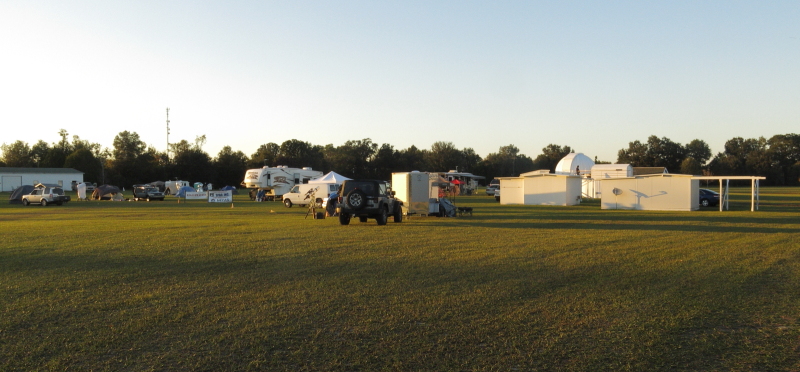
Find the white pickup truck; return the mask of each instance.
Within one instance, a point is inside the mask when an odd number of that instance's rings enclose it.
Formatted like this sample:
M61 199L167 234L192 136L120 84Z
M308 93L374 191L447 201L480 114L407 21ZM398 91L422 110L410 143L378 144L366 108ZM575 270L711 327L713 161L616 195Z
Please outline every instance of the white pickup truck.
M34 189L30 194L21 196L23 205L27 206L31 204L39 204L42 206L46 206L49 204L64 205L62 204L71 200L70 196L65 196L62 188L57 185L52 185L36 184Z

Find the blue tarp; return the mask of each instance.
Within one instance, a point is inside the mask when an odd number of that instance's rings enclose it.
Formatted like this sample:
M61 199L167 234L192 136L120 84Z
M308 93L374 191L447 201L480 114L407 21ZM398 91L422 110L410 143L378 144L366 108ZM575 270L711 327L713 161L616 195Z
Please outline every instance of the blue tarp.
M182 186L175 195L177 197L184 197L185 199L186 192L193 192L197 191L193 188L188 186Z

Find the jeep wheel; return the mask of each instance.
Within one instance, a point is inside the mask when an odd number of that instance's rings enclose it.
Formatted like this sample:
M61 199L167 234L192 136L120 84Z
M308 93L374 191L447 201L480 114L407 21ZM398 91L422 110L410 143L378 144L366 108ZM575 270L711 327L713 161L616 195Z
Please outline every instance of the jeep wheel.
M402 222L403 217L402 208L399 204L397 204L393 215L395 224L396 223L398 223Z
M29 203L28 199L24 199L23 198L22 203L25 206L29 206L30 202Z
M284 199L284 204L287 208L291 208L292 207L292 203L291 200L287 199Z
M363 209L366 205L366 195L360 190L356 190L358 189L352 191L347 195L346 200L348 206L354 210L359 210Z
M368 218L367 216L360 216L359 219L359 221L363 223L367 222Z
M44 199L41 199L41 206L46 207L48 203L46 199L42 198Z
M340 225L349 225L351 217L349 214L345 213L340 213L339 218Z
M378 225L386 225L388 217L388 213L386 207L381 207L380 210L379 214L377 215L376 220Z

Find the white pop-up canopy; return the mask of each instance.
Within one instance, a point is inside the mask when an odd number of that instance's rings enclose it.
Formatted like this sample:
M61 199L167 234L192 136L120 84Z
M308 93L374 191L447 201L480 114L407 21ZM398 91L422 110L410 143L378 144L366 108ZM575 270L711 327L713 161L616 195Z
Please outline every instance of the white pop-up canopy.
M307 183L312 184L329 184L333 183L336 184L340 184L344 182L342 181L348 180L352 180L333 171L332 171L317 179L311 180Z

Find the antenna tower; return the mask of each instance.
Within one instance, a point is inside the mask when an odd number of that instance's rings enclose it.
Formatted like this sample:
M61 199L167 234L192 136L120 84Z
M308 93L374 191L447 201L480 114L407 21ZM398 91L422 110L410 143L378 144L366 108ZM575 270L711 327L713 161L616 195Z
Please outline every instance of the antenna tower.
M166 127L167 143L166 152L167 156L167 160L169 160L169 136L170 132L169 125L170 121L169 120L169 108L166 108Z

